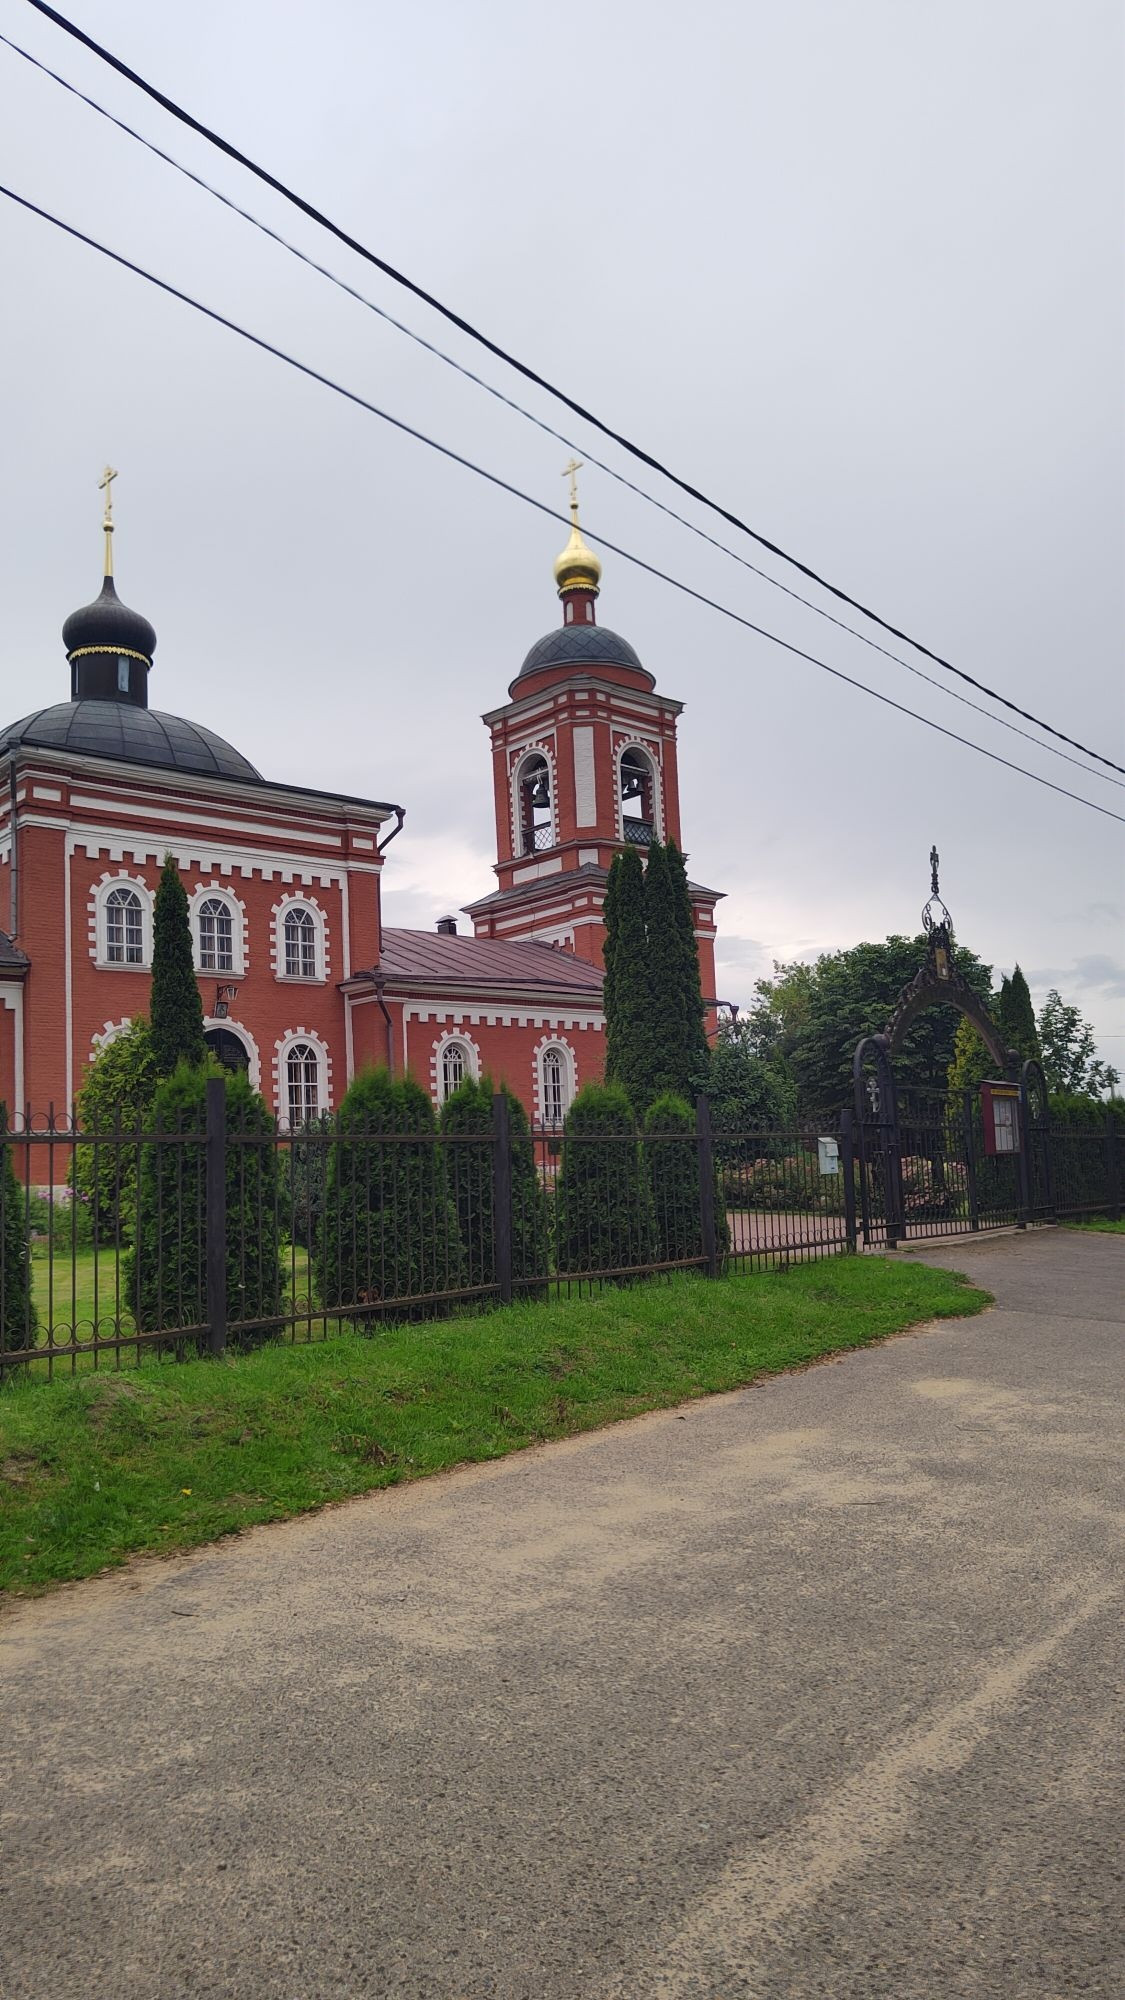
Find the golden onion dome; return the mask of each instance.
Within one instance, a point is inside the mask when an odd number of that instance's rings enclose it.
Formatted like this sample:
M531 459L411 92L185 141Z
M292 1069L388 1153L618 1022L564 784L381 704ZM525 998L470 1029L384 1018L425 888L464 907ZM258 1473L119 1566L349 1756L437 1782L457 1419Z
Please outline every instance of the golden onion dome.
M574 590L583 590L597 595L602 571L602 563L584 541L576 519L566 547L555 560L553 568L556 585L560 594Z

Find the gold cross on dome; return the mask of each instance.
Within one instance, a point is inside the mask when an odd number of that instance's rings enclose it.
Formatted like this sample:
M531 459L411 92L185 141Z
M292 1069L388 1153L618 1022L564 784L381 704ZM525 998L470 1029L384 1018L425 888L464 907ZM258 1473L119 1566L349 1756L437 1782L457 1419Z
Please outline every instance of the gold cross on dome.
M118 475L116 470L107 465L98 484L99 490L105 490L105 503L103 525L106 529L112 529L112 498L111 483Z
M112 576L112 540L113 532L112 507L112 481L118 476L117 471L107 464L98 483L99 490L103 490L105 494L103 525L105 543L104 566L104 575L108 577Z
M570 486L569 505L573 523L577 527L578 513L578 498L576 473L583 467L581 462L572 457L564 471L562 476L569 478Z

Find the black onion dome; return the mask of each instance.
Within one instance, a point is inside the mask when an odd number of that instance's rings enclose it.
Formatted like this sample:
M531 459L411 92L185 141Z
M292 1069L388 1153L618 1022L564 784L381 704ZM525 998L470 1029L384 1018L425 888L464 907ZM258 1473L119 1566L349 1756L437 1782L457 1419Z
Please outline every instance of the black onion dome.
M615 665L645 674L650 686L655 686L654 678L648 674L634 649L626 640L607 628L591 624L575 624L554 629L533 645L524 660L517 679L554 666L582 666Z
M180 717L115 700L81 699L44 708L10 725L0 736L0 756L20 745L63 752L85 754L211 777L260 779L260 773L239 751L211 730ZM88 614L75 613L75 620Z
M112 576L106 575L100 595L93 602L72 613L65 621L62 634L68 657L90 648L111 653L136 654L151 663L156 645L155 629L147 619L118 600Z

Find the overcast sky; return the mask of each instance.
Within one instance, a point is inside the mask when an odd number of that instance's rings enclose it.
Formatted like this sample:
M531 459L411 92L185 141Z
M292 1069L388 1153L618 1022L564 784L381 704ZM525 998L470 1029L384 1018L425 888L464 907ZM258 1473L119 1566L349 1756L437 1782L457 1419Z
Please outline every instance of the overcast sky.
M73 19L512 351L822 573L1012 699L1124 764L1122 532L1125 527L1122 10L1118 0L699 0L605 0L597 9L505 0L402 6L289 0L72 0ZM151 701L224 733L269 776L402 802L408 818L383 875L387 921L423 926L494 886L487 709L499 704L530 643L560 619L550 573L562 529L1 202L4 604L0 705L12 718L69 693L59 625L99 587L99 470L116 465L117 587L159 632ZM1125 828L937 736L607 554L598 618L631 640L665 692L681 698L682 819L694 877L720 889L719 994L744 1003L772 962L916 927L934 841L958 936L1002 972L1020 959L1037 1000L1055 983L1096 1023L1103 1053L1125 1069ZM0 46L0 165L4 182L560 509L566 450L410 344ZM583 523L900 701L1122 814L1125 790L984 718L822 620L591 469L582 476ZM19 0L0 0L0 27L404 319L624 472L630 462L169 119ZM731 531L738 551L804 590L799 577Z

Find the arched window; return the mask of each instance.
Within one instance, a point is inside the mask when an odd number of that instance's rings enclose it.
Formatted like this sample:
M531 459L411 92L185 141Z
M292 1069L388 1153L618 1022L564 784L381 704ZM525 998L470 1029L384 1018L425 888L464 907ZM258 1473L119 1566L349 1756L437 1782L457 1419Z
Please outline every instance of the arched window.
M320 1100L320 1062L318 1052L310 1043L301 1041L290 1045L286 1055L286 1098L289 1127L294 1128L318 1116L322 1108Z
M443 1101L459 1087L468 1073L468 1068L464 1046L457 1042L448 1042L442 1052L442 1095Z
M622 823L622 837L627 843L642 846L649 846L656 837L654 768L648 756L636 747L623 751L620 761L620 788Z
M210 896L201 903L198 911L199 969L203 971L229 972L234 970L234 928L231 906L223 897Z
M318 976L317 955L317 927L311 911L297 905L286 910L284 917L284 968L286 977L312 979Z
M539 1058L539 1102L541 1122L546 1126L558 1126L563 1123L573 1097L574 1074L569 1051L561 1045L555 1044L542 1049Z
M107 963L139 965L144 964L144 926L141 900L136 891L126 886L121 886L111 890L105 899L105 958Z
M523 854L552 848L555 843L551 790L550 771L546 758L537 752L525 760L519 769L517 784L517 817L519 832L519 849Z

